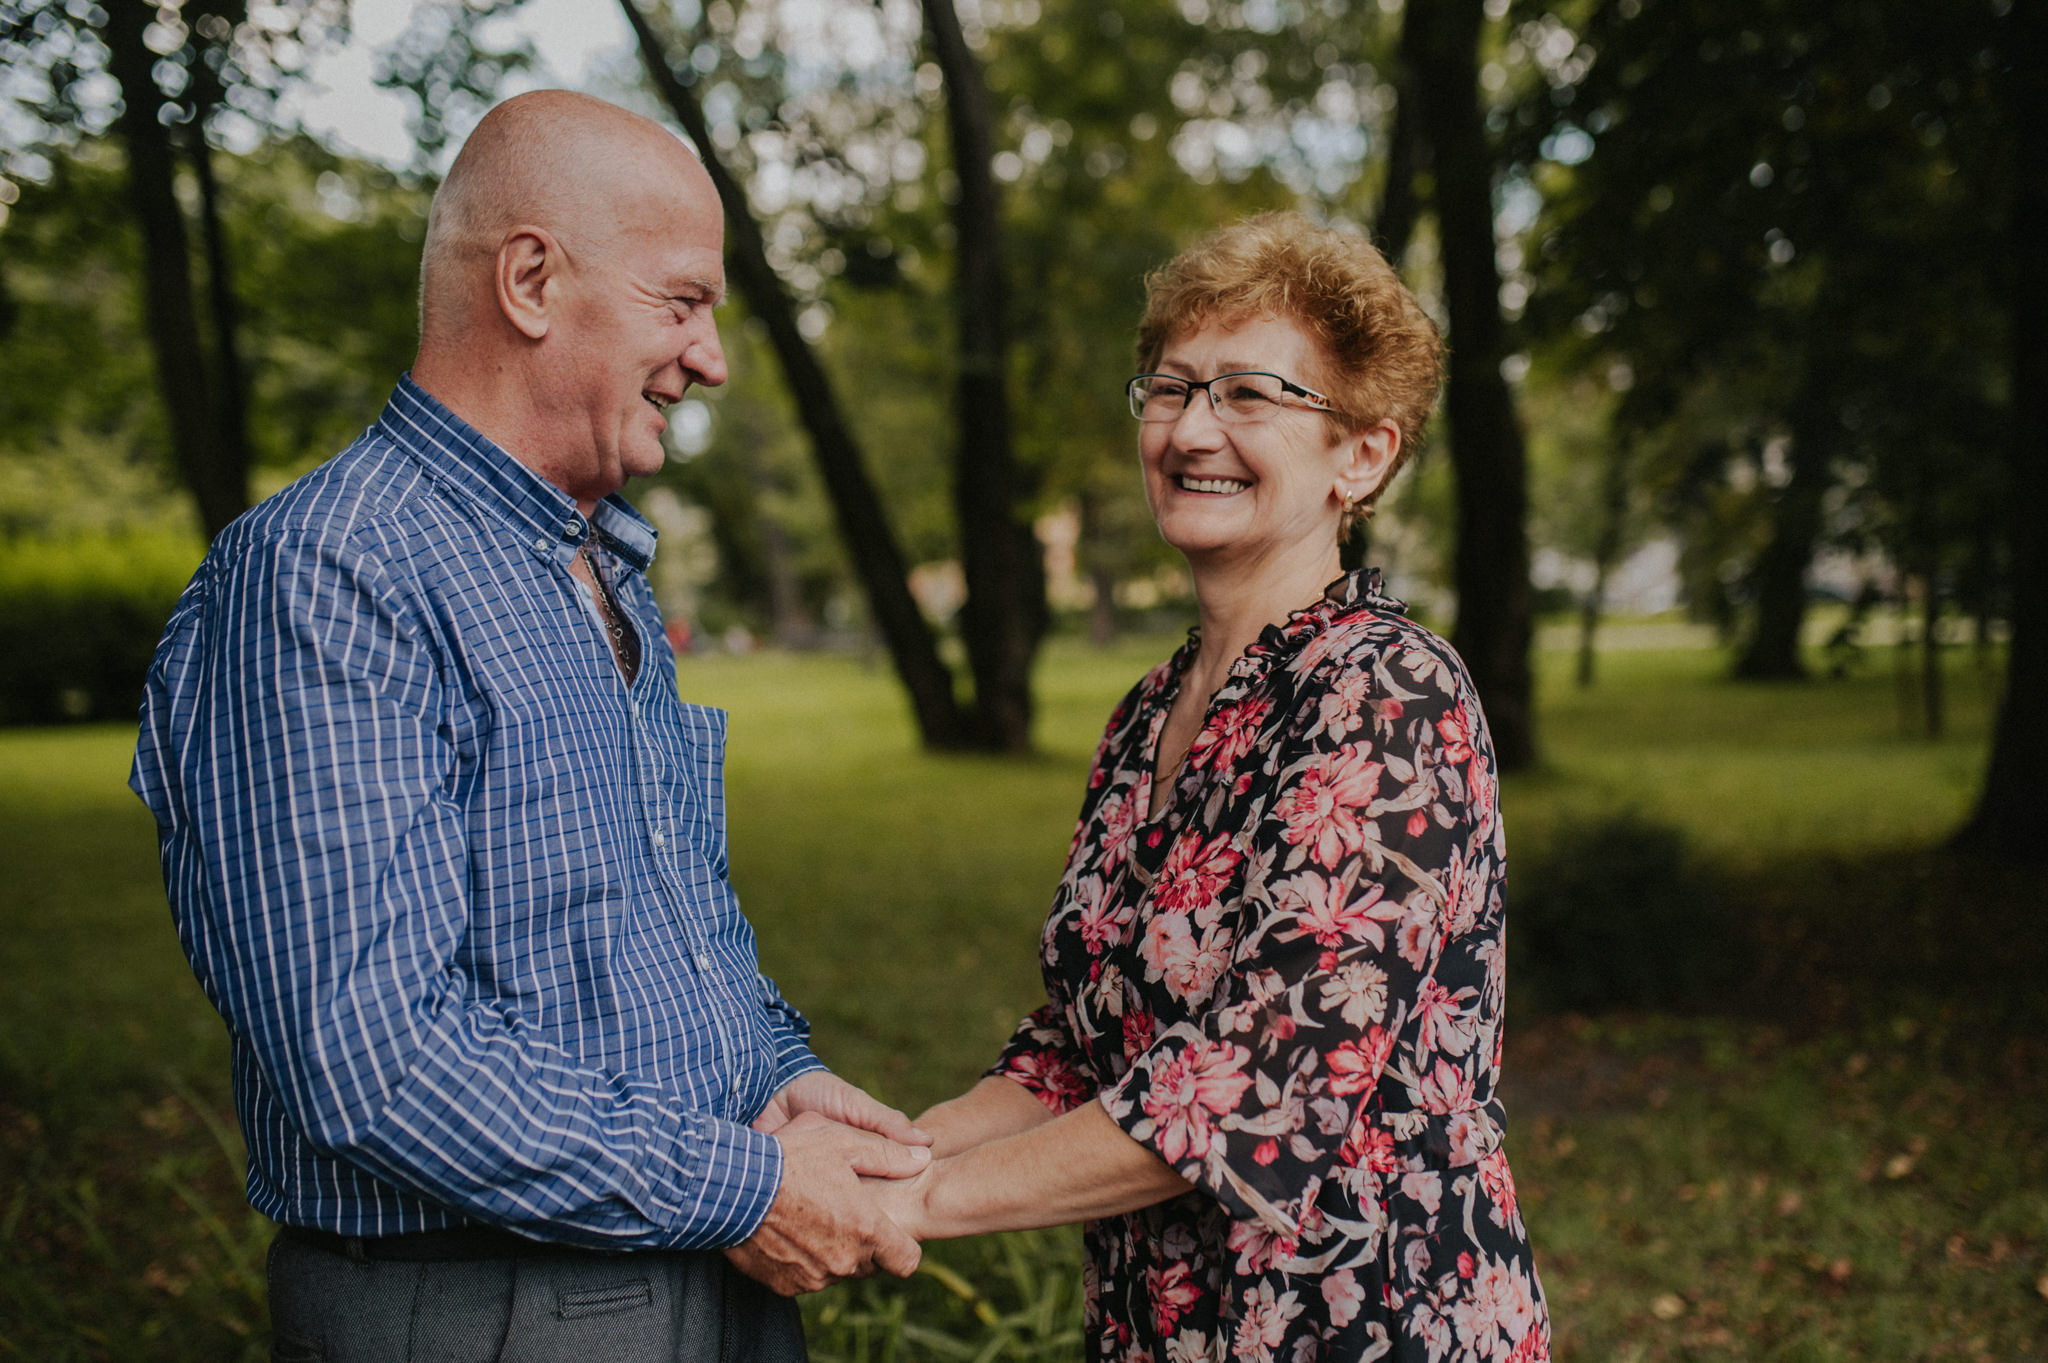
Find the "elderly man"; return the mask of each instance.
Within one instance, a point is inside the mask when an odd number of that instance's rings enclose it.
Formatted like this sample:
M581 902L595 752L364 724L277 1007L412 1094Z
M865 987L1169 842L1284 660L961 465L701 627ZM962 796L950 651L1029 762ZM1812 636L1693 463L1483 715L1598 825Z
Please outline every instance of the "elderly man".
M168 893L191 966L228 1025L252 1206L284 1225L269 1261L276 1357L336 1360L802 1358L792 1294L874 1269L910 1273L919 1248L874 1208L858 1177L917 1173L929 1141L899 1114L829 1074L806 1046L807 1025L758 971L754 938L728 882L722 798L723 714L682 703L645 573L654 531L615 494L663 463L664 408L727 375L712 312L723 291L721 206L702 166L659 126L586 96L541 91L500 104L476 128L435 200L424 252L421 349L378 422L348 450L234 523L216 542L171 619L148 684L132 784L157 817Z

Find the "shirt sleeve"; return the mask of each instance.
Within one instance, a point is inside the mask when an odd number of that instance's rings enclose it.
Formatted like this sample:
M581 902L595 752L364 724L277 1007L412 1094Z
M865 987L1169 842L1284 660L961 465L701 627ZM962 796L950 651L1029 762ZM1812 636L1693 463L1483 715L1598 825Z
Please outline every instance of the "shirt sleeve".
M808 1022L797 1009L784 998L774 980L761 974L759 980L763 1005L770 1019L770 1034L775 1056L772 1091L778 1092L803 1074L827 1068L808 1046L810 1031Z
M1448 995L1433 977L1446 935L1469 928L1472 910L1458 899L1489 880L1467 863L1493 820L1491 758L1469 683L1446 648L1403 635L1408 642L1351 657L1302 693L1297 715L1270 755L1253 753L1248 761L1271 780L1264 811L1238 845L1204 844L1199 826L1181 834L1189 848L1169 848L1166 865L1219 870L1224 859L1247 858L1242 903L1198 900L1155 913L1142 949L1156 978L1196 999L1228 975L1227 1002L1165 1030L1101 1100L1122 1129L1221 1202L1235 1220L1260 1222L1273 1234L1295 1237L1323 1179L1368 1154L1372 1125L1358 1121L1391 1065L1424 1091L1439 1078L1426 1071L1434 1056L1466 1056L1473 1048L1471 989ZM1460 1096L1427 1091L1423 1101L1447 1112ZM1233 944L1220 950L1227 915L1239 915Z
M152 675L144 709L144 748L176 777L153 776L139 757L136 782L159 816L167 878L193 969L300 1136L318 1150L469 1217L543 1238L615 1248L720 1246L744 1240L762 1221L781 1181L782 1151L775 1139L698 1109L668 1088L582 1063L537 1033L513 1006L474 996L458 963L470 917L460 738L444 720L446 676L425 619L377 563L338 537L287 535L238 546L213 575L207 597L179 615ZM778 1067L807 1064L801 1019L774 998L784 1016ZM162 790L177 790L177 808L160 808Z

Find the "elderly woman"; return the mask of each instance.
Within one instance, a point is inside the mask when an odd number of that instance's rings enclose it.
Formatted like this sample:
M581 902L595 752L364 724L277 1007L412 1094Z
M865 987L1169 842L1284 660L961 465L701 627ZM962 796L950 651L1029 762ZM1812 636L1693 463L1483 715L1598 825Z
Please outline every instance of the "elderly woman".
M1548 1357L1548 1319L1503 1148L1497 1081L1503 1001L1503 841L1490 743L1476 693L1457 655L1380 591L1377 573L1341 574L1338 543L1415 449L1438 388L1441 345L1433 326L1381 256L1364 240L1281 213L1219 231L1152 275L1130 394L1146 491L1161 533L1191 565L1200 626L1116 708L1094 762L1071 851L1042 939L1048 1002L1023 1022L987 1079L919 1118L940 1158L916 1180L871 1185L894 1217L920 1239L1087 1220L1088 1357L1115 1360L1539 1359Z

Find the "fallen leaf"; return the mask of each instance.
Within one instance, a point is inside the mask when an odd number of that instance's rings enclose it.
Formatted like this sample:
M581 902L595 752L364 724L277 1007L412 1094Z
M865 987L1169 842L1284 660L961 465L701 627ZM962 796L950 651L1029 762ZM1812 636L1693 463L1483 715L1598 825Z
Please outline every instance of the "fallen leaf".
M1780 1196L1776 1204L1776 1212L1781 1216L1789 1216L1799 1211L1803 1203L1802 1195L1797 1190L1788 1190Z
M1829 1266L1827 1271L1829 1278L1838 1284L1845 1284L1851 1275L1853 1267L1847 1258L1837 1258Z
M1901 1179L1912 1173L1916 1163L1915 1156L1909 1153L1900 1153L1891 1157L1885 1164L1883 1170L1884 1176L1889 1180Z
M2044 1273L2037 1281L2035 1285L2037 1292L2044 1300L2048 1300L2048 1273Z
M1659 1320L1674 1320L1685 1313L1686 1305L1682 1298L1672 1293L1664 1293L1655 1298L1650 1307L1651 1313Z

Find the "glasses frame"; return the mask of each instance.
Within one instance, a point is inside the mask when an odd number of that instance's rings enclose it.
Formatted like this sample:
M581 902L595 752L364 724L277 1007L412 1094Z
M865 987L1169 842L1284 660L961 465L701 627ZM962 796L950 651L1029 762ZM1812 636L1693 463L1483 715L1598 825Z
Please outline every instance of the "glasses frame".
M1126 391L1132 415L1142 423L1155 424L1178 420L1192 403L1192 390L1201 389L1208 395L1213 414L1219 422L1230 424L1254 424L1267 418L1262 416L1247 418L1226 411L1216 398L1212 385L1231 378L1255 376L1273 379L1280 384L1283 395L1303 399L1302 408L1328 413L1336 413L1337 409L1326 395L1293 382L1271 371L1232 371L1199 381L1178 375L1155 372L1140 373L1127 380ZM1143 381L1156 378L1187 386L1190 392L1181 409L1171 417L1147 418L1143 413L1143 402L1138 386ZM1283 409L1284 404L1275 403L1275 410Z

